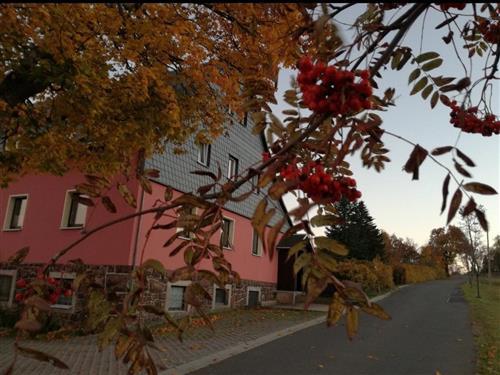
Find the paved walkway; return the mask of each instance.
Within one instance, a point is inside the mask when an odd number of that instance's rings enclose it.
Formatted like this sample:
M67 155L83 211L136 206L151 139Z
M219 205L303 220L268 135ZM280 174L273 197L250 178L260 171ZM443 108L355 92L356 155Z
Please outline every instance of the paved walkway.
M228 349L259 338L274 332L280 331L317 318L325 314L320 312L288 311L273 309L260 309L256 310L233 310L222 313L223 318L215 321L215 333L206 327L199 327L185 333L183 343L179 342L172 333L156 337L156 344L165 350L164 354L153 351L160 370L167 370ZM47 375L70 374L115 375L126 374L127 370L125 366L115 360L112 348L105 349L102 353L98 352L95 336L73 338L66 340L42 341L24 341L23 345L55 356L68 364L70 370L59 370L49 364L39 362L29 358L19 357L13 374L22 375ZM13 354L12 338L0 338L0 374L4 371L11 362Z
M465 281L464 277L450 279L413 285L398 291L379 303L394 318L390 321L383 321L365 314L361 315L359 333L351 343L346 336L344 319L338 326L327 328L323 325L316 325L232 357L213 365L201 368L190 375L247 375L251 374L268 375L309 375L313 374L356 375L434 375L438 373L445 375L471 375L475 373L475 355L472 333L467 306L464 299L460 297L459 286Z

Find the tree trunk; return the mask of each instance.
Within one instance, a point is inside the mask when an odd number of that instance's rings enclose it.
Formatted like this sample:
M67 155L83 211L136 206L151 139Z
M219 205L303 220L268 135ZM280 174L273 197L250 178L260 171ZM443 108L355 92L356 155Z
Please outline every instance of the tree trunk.
M476 271L476 291L477 295L476 296L477 298L481 298L480 294L479 279L479 273L480 272Z
M488 282L491 287L492 278L491 269L491 260L489 244L489 231L486 231L486 240L487 250L486 254L487 258L487 263L488 281Z

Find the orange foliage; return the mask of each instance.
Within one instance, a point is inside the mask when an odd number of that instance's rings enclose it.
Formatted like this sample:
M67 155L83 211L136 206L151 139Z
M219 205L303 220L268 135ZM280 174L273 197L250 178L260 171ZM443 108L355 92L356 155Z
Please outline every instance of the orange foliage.
M61 174L73 167L88 173L111 175L125 170L132 153L144 148L147 154L164 151L166 142L178 146L195 132L197 142L208 142L224 132L228 108L241 115L244 110L242 88L258 90L263 102L274 101L274 88L280 64L288 67L297 60L303 46L298 37L310 17L300 4L207 4L203 5L174 3L156 4L109 4L13 4L0 6L0 22L2 26L0 58L0 132L5 148L0 163L1 182L5 184L14 177L33 170Z

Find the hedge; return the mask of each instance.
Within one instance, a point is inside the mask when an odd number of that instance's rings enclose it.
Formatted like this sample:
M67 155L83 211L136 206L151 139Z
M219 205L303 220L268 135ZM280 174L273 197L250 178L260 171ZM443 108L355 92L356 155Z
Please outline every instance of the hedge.
M334 273L340 280L348 280L360 283L364 291L370 294L378 294L384 291L392 289L396 285L415 283L438 279L445 277L445 271L442 269L424 265L406 264L400 264L392 266L384 263L377 259L370 261L352 260L339 261Z
M446 277L444 269L428 266L423 265L407 264L400 264L393 267L393 275L395 284L399 285L404 284L415 283L439 279Z

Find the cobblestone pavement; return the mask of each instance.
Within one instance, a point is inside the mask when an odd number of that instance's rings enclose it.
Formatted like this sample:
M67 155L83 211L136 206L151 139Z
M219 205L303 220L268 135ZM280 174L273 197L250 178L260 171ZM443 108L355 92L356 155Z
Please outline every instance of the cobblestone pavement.
M158 352L153 350L156 362L160 370L168 369L220 351L240 343L256 339L260 337L307 321L316 318L324 313L309 311L290 311L275 309L258 309L256 310L230 310L219 313L220 318L214 322L215 332L206 327L196 327L185 333L183 343L179 342L174 334L168 333L156 336L156 344L166 352ZM19 357L13 375L45 375L74 374L111 375L126 374L126 367L122 364L115 360L112 348L108 347L99 353L96 343L96 336L73 337L66 340L55 340L51 341L37 340L23 341L22 345L57 357L69 366L70 370L60 370L47 363L42 363L30 358ZM13 357L13 338L1 337L0 342L0 374L7 368Z

